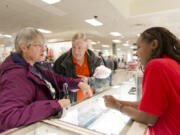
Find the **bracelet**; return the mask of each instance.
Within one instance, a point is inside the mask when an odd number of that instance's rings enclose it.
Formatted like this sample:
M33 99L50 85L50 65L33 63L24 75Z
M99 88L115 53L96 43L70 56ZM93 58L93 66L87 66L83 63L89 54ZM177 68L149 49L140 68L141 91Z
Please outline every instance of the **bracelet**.
M124 105L122 103L119 109L121 113L123 113L123 109Z

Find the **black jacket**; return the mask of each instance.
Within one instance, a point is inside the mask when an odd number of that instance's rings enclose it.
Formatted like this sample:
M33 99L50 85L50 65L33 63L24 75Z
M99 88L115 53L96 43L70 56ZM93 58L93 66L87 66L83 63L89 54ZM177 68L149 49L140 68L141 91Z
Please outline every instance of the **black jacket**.
M70 49L70 50L62 55L55 61L53 69L55 73L61 74L65 76L77 78L76 74L76 70L75 65L73 62L72 55L72 49ZM97 66L104 65L102 59L94 54L94 52L88 49L86 53L87 55L88 66L90 73L90 77L92 77ZM89 78L89 82L90 86L94 89L99 88L103 86L107 83L108 79L109 78L103 79Z
M76 74L75 64L73 63L72 54L72 49L70 49L70 50L62 55L55 61L53 69L54 71L55 72L59 74L66 75L64 76L72 77L76 78L77 77ZM88 67L90 72L90 76L91 78L96 68L97 67L104 64L103 63L103 62L101 58L95 55L92 51L88 49L86 53L87 55Z

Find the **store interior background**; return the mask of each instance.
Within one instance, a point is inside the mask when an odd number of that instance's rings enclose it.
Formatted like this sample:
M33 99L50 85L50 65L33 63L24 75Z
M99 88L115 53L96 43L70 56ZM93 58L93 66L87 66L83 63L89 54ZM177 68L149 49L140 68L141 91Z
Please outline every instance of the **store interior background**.
M137 59L134 55L135 52L134 45L140 33L146 29L153 26L162 26L167 28L179 37L180 35L180 0L61 0L60 2L53 4L48 4L40 0L0 0L0 60L3 61L8 56L10 52L14 51L14 38L19 30L25 27L34 27L40 29L44 29L49 31L49 33L44 33L46 40L46 44L52 51L55 59L71 47L71 40L73 35L78 32L83 32L87 33L90 47L96 54L101 50L106 58L109 55L114 55L114 57L120 58L125 57L128 62ZM103 23L103 25L95 27L85 22L86 19L91 19L94 18ZM112 36L110 32L119 32L120 36Z
M42 29L47 30L46 33L43 33L46 39L45 43L49 50L47 54L49 55L53 55L55 60L62 54L71 48L71 40L74 34L78 32L83 32L87 34L89 47L91 49L97 54L101 50L105 58L110 55L112 55L116 58L125 58L128 63L132 62L138 58L135 55L136 49L135 44L138 37L145 29L155 26L159 26L168 28L172 32L179 38L180 36L180 0L61 0L60 2L53 4L48 4L40 0L0 0L0 63L12 52L14 51L14 39L18 31L25 27L34 27L38 29ZM103 94L112 94L118 98L125 100L127 99L131 101L139 100L141 97L141 92L142 72L123 72L126 70L118 70L114 76L113 85L110 90L108 86L109 91L104 91L105 93L100 93L89 100L85 100L82 104L77 104L79 108L79 112L83 112L82 109L84 105L84 115L87 112L95 111L93 107L91 111L89 111L94 105L90 102L98 100L100 104L104 106L104 103L102 98ZM126 117L122 116L118 117L123 114L109 109L111 111L106 111L105 116L93 121L95 126L88 129L95 129L100 132L100 131L111 134L119 133L127 123L125 123ZM91 19L93 18L99 21L104 25L94 27L84 21L87 19ZM45 134L46 131L51 131L51 127L47 130L45 125L45 128L40 128L41 133L37 130L39 134ZM129 93L133 87L137 87L137 97L133 92ZM119 35L113 37L110 33L113 32L119 32ZM105 128L104 118L113 123L108 122ZM76 105L71 109L77 112ZM131 134L140 130L135 128ZM115 124L115 119L121 123ZM79 118L83 118L81 113ZM146 127L143 127L143 133L144 131ZM25 129L25 135L28 132ZM58 130L59 133L59 129L63 129L61 126ZM99 104L95 103L99 108ZM76 122L76 117L73 116ZM122 127L118 128L120 124Z

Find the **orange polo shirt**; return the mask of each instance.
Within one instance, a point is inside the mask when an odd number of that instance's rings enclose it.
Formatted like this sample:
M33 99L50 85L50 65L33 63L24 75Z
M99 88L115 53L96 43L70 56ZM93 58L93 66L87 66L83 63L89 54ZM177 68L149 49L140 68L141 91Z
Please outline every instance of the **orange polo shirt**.
M89 68L88 67L87 56L85 53L84 63L83 63L81 67L78 63L77 63L75 58L72 56L73 61L75 65L76 71L76 75L82 75L88 77L90 76ZM77 102L83 100L83 94L81 89L80 88L77 92ZM90 96L89 94L86 94L84 98L86 98ZM92 88L91 89L92 94L94 92Z

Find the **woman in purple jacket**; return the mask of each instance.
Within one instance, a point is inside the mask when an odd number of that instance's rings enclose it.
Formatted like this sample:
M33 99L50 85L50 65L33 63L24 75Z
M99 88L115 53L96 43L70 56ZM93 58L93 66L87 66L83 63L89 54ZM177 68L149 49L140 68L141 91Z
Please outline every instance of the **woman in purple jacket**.
M68 84L68 89L79 89L86 90L90 87L85 83L80 81L80 79L76 79L70 78L55 74L47 69L41 65L36 63L43 60L45 48L44 43L44 38L42 34L37 30L33 28L23 28L17 35L15 39L15 48L16 52L7 57L0 67L0 132L13 128L20 126L29 124L46 118L52 115L55 115L62 110L62 108L69 107L70 103L69 99L59 99L58 95L63 88L63 84L66 83Z

